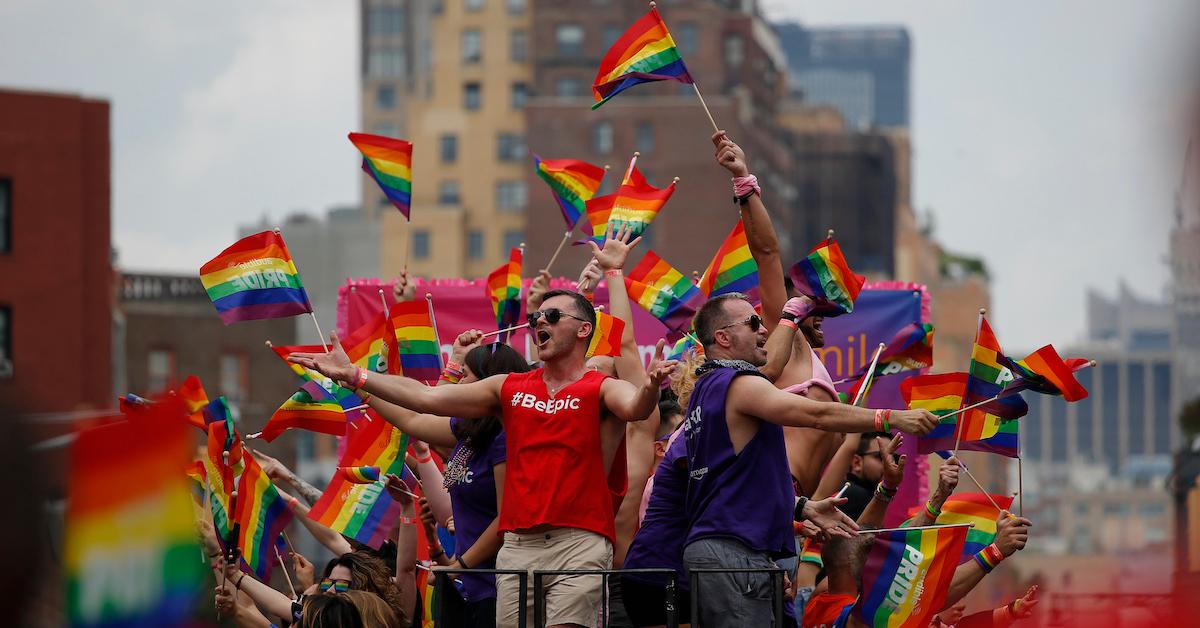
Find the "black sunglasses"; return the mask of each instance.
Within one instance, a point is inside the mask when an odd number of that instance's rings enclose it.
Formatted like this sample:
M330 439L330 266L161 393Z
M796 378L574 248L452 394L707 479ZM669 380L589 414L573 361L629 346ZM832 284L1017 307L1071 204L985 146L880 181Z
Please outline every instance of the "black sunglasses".
M528 323L532 327L536 325L538 320L544 316L546 321L550 325L556 325L561 319L564 316L583 322L590 322L585 319L571 314L556 308L550 308L548 309L531 312L527 314Z
M755 333L758 332L762 325L762 318L757 314L752 314L748 319L728 324L717 329L721 330L743 324L748 324L751 331Z

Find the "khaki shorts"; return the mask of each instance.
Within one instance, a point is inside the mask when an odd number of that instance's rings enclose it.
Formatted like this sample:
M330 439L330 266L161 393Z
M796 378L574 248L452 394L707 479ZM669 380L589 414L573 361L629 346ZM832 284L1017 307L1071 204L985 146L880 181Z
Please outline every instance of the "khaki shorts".
M532 574L533 570L611 569L613 554L612 545L608 539L596 533L572 528L558 528L548 532L524 534L510 532L504 533L504 542L497 556L497 569L527 570L530 574L526 602L527 626L534 626L534 584ZM543 590L545 594L545 625L572 624L593 628L598 624L601 601L602 583L601 576L543 576ZM497 576L497 627L518 628L519 610L519 582L517 576Z

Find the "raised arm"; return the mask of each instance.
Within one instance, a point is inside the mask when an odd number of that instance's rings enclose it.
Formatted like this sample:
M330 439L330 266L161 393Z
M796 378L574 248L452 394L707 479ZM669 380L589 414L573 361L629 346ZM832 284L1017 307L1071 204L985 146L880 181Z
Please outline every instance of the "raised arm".
M325 547L337 557L353 551L352 545L341 534L306 516L311 509L292 496L284 494L285 499L288 503L295 517L321 545Z
M655 352L648 369L648 378L642 386L635 386L623 380L610 378L605 380L601 387L601 401L607 411L619 419L628 422L645 420L656 410L662 384L670 375L677 365L677 360L663 360L665 341L660 339L656 346Z
M422 489L438 522L445 527L453 516L450 496L443 483L444 476L434 461L429 446L419 440L412 444L417 466L417 474L420 479Z
M394 474L389 474L387 478L387 488L391 496L400 506L401 519L397 534L397 549L395 579L400 595L402 609L407 613L411 609L415 608L416 594L416 583L415 578L417 555L416 546L417 538L415 510L412 498L403 492L405 488L402 480ZM401 625L410 625L412 617L400 617Z
M457 441L450 427L450 421L448 417L417 413L386 401L377 396L373 396L366 402L381 417L398 428L403 432L419 440L435 445L445 447L453 447Z
M812 495L811 499L822 499L838 492L845 483L845 478L850 469L852 459L858 449L862 434L847 434L839 447L824 470L817 488Z
M500 391L505 375L497 375L480 381L452 386L430 387L410 378L368 372L352 364L346 355L335 333L331 333L332 349L329 353L296 353L288 357L289 361L300 364L333 379L346 383L352 388L372 394L392 403L420 413L467 418L481 418L498 415Z
M298 476L290 469L278 460L257 450L250 450L270 479L277 483L288 486L295 490L310 506L314 504L320 499L322 492Z
M889 441L880 443L881 460L883 465L882 480L875 490L869 503L857 520L860 526L871 527L877 527L881 526L887 510L902 480L907 459L907 455L900 455L898 460L892 458L903 442L903 435L897 434Z
M960 463L956 457L952 457L943 463L939 471L939 478L938 485L927 502L927 506L920 512L914 520L913 525L918 526L929 525L935 522L937 512L939 515L946 500L950 497L957 486L959 479Z
M589 240L595 262L603 273L609 296L609 314L625 323L621 340L621 356L614 358L617 376L637 386L642 385L646 378L646 372L636 345L631 306L628 297L623 277L623 269L629 253L641 240L640 235L630 241L631 229L626 225L613 235L610 231L602 249Z
M767 364L758 370L773 382L777 380L793 357L793 348L797 333L798 325L812 308L812 300L806 296L790 298L783 308L783 315L779 319L780 323L770 332L766 347L768 358Z
M815 401L800 395L789 394L776 388L766 379L757 377L740 377L734 379L729 392L732 401L741 413L785 426L818 428L826 431L847 433L876 431L875 410L851 406L847 404ZM891 410L888 419L890 426L901 432L919 435L927 434L937 424L937 418L926 410Z
M996 564L1010 556L1017 551L1024 548L1027 542L1029 527L1033 524L1027 519L1014 516L1007 512L1001 512L997 522L997 533L994 543L983 550L973 559L959 565L955 571L947 596L943 604L943 609L952 606L968 594L991 570ZM994 555L999 552L1000 560L984 560L980 557L990 552ZM988 563L992 565L985 569L981 563Z
M764 320L770 331L778 321L784 303L787 299L778 237L760 194L756 190L740 206L740 213L751 254L758 267L759 279L759 294L762 304ZM743 150L729 139L725 131L719 131L711 137L716 149L717 162L736 178L746 177L750 175Z

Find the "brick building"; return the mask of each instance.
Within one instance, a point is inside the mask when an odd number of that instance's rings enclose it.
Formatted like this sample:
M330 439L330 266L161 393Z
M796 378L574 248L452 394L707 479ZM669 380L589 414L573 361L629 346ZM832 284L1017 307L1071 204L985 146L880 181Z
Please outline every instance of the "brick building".
M71 95L0 90L0 406L22 413L47 413L106 408L114 404L110 361L112 272L110 261L110 108L108 102Z

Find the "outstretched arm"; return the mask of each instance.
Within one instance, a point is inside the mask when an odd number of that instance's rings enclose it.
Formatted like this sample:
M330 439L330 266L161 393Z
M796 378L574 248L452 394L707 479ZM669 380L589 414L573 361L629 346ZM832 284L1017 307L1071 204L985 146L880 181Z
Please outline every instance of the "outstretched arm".
M825 431L846 433L875 431L875 410L855 407L847 404L814 401L803 396L787 393L776 388L767 379L756 377L740 377L734 379L729 392L732 401L741 413L785 426L818 428ZM889 419L891 426L902 432L920 435L927 434L937 422L937 418L925 410L891 410Z
M270 479L277 483L289 486L302 496L309 505L313 505L320 499L322 492L298 476L290 469L278 460L257 450L250 450Z
M979 554L983 554L991 550L998 550L1003 559L1024 548L1027 542L1029 527L1033 524L1027 519L1014 516L1007 512L1001 512L997 522L997 534L994 543ZM978 559L973 559L959 565L955 571L943 608L948 608L964 598L991 570L985 570Z
M295 517L310 533L320 543L336 556L340 556L353 551L352 545L341 534L308 517L309 507L301 503L294 497L284 494L287 501Z
M642 386L635 386L623 380L609 378L604 381L601 387L601 400L607 411L619 419L628 422L645 420L656 410L662 384L677 366L677 360L663 360L665 341L660 339L656 346L655 353L648 370L648 378Z

